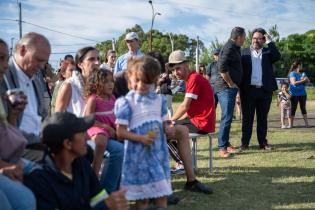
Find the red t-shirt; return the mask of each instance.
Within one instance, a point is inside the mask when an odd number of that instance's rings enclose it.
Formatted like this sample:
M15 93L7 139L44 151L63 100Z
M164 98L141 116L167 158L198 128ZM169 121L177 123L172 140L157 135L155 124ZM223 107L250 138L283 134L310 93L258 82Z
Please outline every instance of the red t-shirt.
M188 76L186 82L186 86L185 97L193 98L192 99L190 106L187 112L187 114L190 120L199 130L210 133L215 131L215 115L216 117L213 91L208 80L201 75L193 71Z

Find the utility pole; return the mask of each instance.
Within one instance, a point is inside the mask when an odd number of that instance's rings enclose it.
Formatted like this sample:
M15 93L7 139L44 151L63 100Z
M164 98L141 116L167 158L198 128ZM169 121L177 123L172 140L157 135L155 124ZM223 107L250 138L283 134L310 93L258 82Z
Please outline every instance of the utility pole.
M197 40L196 53L196 70L199 74L199 36L197 36Z
M19 7L19 36L21 40L22 37L22 9L21 2L18 3Z
M14 55L13 54L13 43L14 37L12 37L11 40L11 45L10 52L10 56Z
M115 51L115 38L112 38L112 50Z
M174 51L174 42L170 33L167 33L170 39L172 52Z

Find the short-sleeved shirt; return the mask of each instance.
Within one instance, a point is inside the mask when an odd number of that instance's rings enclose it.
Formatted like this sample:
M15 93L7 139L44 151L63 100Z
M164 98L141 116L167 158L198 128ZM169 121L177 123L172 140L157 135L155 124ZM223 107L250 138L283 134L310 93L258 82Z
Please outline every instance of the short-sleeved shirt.
M188 76L186 82L186 86L185 97L193 98L192 99L190 106L187 112L187 114L190 120L199 130L210 133L215 131L215 107L214 100L213 91L207 79L206 79L201 75L193 71Z
M207 76L211 77L210 78L210 82L211 86L212 87L214 92L217 93L216 88L216 83L215 85L216 79L218 76L218 65L217 61L215 61L213 62L207 66L206 72Z
M118 72L125 71L127 68L129 56L130 57L132 56L139 57L143 56L143 53L138 49L133 55L130 51L120 56L117 60L115 64L114 71L114 75L118 73Z
M304 82L303 84L293 85L290 81L290 92L291 96L305 96L306 94L305 86ZM289 76L290 78L294 78L297 80L295 81L300 81L302 76L298 73L294 71L292 71Z

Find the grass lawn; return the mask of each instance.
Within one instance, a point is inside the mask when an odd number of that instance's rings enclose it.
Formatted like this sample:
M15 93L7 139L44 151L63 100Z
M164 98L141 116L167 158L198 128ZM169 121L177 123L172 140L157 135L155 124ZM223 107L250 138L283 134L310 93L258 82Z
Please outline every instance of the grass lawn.
M169 210L204 210L213 209L236 210L301 209L315 209L315 88L309 90L309 94L307 103L307 107L311 128L303 128L304 124L298 109L295 123L296 127L291 129L280 129L280 121L279 112L274 99L269 115L269 122L268 139L273 148L271 152L265 152L258 149L256 134L256 129L253 130L253 134L249 151L232 157L228 159L218 159L217 138L213 139L214 147L214 171L212 175L208 171L208 154L207 149L209 145L207 139L200 139L198 143L198 179L214 188L214 194L210 195L189 192L182 190L186 180L185 175L175 175L172 180L174 193L182 199L180 203L175 206L169 206ZM231 143L236 146L240 146L241 130L241 122L236 120L232 123L232 127L230 135ZM217 128L219 125L219 114L220 110L218 107L217 112Z

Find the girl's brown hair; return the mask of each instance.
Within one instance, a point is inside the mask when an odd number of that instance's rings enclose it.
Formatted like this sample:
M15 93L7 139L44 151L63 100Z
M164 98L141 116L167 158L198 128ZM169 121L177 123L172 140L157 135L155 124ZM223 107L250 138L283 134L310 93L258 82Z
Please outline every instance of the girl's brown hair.
M102 91L103 87L107 81L107 77L110 75L112 78L113 76L112 72L106 69L102 69L100 70L96 70L92 71L89 77L85 86L85 97L88 98L91 94L95 94L99 95L101 89Z
M150 56L141 56L143 57L135 58L130 58L128 61L128 65L126 74L128 79L132 74L137 73L135 74L141 73L144 77L144 82L148 84L155 84L161 72L161 66L159 62L154 58Z

